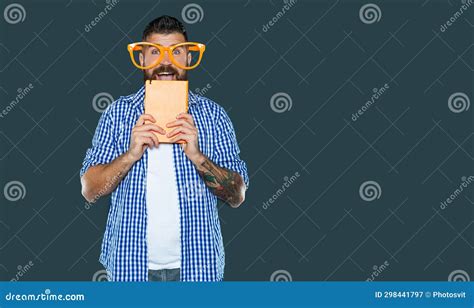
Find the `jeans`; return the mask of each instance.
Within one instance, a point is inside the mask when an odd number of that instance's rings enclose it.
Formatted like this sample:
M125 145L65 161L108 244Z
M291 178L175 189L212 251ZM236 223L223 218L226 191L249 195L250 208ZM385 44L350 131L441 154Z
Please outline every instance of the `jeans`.
M151 281L180 281L180 268L174 268L174 269L148 270L148 280Z

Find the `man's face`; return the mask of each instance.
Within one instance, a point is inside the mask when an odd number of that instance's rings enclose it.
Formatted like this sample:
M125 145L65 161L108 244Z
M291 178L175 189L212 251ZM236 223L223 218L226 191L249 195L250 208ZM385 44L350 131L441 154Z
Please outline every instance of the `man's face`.
M165 52L162 60L157 66L147 70L144 70L144 80L187 80L187 71L176 67L171 61L167 52ZM174 32L176 33L164 34L153 33L146 38L146 41L166 47L185 42L184 36L180 33ZM148 47L143 50L143 54L140 54L140 64L143 66L149 65L155 62L154 59L159 55L159 51L156 48ZM175 61L178 61L183 64L190 60L186 53L183 58L175 56Z

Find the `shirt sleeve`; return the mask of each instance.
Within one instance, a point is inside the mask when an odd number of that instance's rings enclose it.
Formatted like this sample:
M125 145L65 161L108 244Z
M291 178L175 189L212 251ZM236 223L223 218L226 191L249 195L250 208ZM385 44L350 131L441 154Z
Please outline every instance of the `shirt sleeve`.
M113 123L112 118L110 114L111 106L108 107L102 114L99 120L92 142L92 147L88 148L80 171L80 176L82 177L89 167L100 164L105 164L109 163L118 156L116 148L116 142L114 137L113 128Z
M246 164L239 156L240 150L236 139L236 135L231 121L224 109L220 107L219 117L216 124L215 155L214 163L220 166L239 173L242 177L246 186L247 190L249 186L249 178Z

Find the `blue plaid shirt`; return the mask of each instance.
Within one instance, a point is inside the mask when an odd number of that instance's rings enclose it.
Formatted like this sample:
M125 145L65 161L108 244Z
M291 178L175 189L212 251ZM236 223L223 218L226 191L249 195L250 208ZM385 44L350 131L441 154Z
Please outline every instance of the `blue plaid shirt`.
M193 164L187 157L179 144L173 144L173 151L179 199L180 214L181 254L181 281L219 281L223 279L225 262L224 249L217 206L217 198L205 185ZM141 159L135 163L111 195L110 207L99 260L106 268L110 281L146 281L148 277L146 183L148 154L146 150ZM216 103L190 91L189 96L188 112L192 115L198 131L198 140L201 152L218 165L237 172L241 175L248 189L249 180L245 162L239 158L239 149L232 123L224 109ZM92 141L92 147L88 149L80 173L81 177L90 166L109 163L129 149L131 131L140 115L144 113L144 86L137 93L120 98L110 105L101 116Z

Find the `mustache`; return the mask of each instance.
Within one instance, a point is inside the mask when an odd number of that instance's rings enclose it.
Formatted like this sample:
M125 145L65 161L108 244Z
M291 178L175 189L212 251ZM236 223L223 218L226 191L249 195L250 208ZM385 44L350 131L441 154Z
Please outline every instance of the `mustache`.
M169 73L177 75L179 75L178 71L175 68L170 65L162 65L164 66L160 66L153 70L152 74L151 74L152 76L157 75L163 73Z
M155 76L159 75L161 73L170 73L175 75L176 76L176 80L187 80L187 72L185 71L180 74L178 70L174 67L171 65L159 65L161 66L155 68L151 71L144 71L144 79L145 81L149 80L153 80Z

